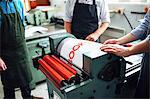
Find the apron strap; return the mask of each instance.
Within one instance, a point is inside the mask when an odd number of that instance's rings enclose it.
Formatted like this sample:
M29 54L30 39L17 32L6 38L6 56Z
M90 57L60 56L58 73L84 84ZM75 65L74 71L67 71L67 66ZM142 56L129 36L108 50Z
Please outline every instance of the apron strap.
M76 5L78 2L78 0L76 0Z
M15 8L16 14L18 12L17 9L16 5L13 0L13 4Z
M93 1L93 5L96 5L96 1L94 0Z

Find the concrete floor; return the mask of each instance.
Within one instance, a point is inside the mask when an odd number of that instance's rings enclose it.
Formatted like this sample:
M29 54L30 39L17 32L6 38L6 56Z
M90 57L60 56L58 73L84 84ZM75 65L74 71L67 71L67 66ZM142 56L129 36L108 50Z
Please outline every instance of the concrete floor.
M45 99L50 99L48 97L48 93L46 81L42 83L37 85L35 89L33 90L31 91L33 92L31 92L33 96L42 97ZM20 90L18 88L15 93L16 95L16 99L22 99ZM1 83L1 80L0 82L0 99L3 99L4 95L3 94L3 87Z

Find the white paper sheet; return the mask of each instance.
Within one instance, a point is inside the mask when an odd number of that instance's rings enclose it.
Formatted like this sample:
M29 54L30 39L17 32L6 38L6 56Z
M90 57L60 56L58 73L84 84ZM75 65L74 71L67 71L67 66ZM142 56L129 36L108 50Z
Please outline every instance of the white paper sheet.
M48 29L40 26L34 26L32 27L31 27L27 29L25 29L25 37L35 36L34 35L34 33L38 31L38 32L43 33L44 31L48 31Z
M79 67L80 68L84 67L83 66L83 55L84 53L88 53L88 55L92 58L103 55L104 54L106 53L104 51L103 53L100 49L100 46L101 48L102 44L98 43L85 40L81 40L72 38L66 38L66 39L62 41L59 45L58 49L57 50L60 54L62 56L66 59L72 61L72 63Z

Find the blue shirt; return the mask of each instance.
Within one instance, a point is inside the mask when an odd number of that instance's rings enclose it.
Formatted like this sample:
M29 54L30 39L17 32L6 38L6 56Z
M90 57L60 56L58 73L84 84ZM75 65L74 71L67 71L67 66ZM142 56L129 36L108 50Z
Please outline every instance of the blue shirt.
M138 39L143 39L141 40L145 39L150 41L150 7L149 10L146 15L145 14L144 20L140 25L130 32Z
M12 2L7 1L9 2L7 4L6 0L2 0L0 3L0 7L2 8L3 12L3 13L8 14L12 13L16 13L16 11L14 6L15 3L18 13L19 11L20 16L23 22L24 20L24 7L21 0L12 0ZM1 11L0 13L0 29L1 27L1 19L2 21ZM13 3L14 1L14 4Z

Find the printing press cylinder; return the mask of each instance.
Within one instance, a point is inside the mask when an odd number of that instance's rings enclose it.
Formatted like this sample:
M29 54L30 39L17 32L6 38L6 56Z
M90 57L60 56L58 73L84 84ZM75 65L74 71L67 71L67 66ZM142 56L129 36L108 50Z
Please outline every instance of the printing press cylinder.
M104 54L106 54L106 53L101 51L100 48L102 45L101 43L91 42L92 41L83 40L72 38L67 38L63 40L58 46L57 51L60 55L61 56L68 60L70 62L74 64L78 67L82 69L83 69L84 64L83 63L83 56L86 52L87 53L92 57L96 57L100 56Z

